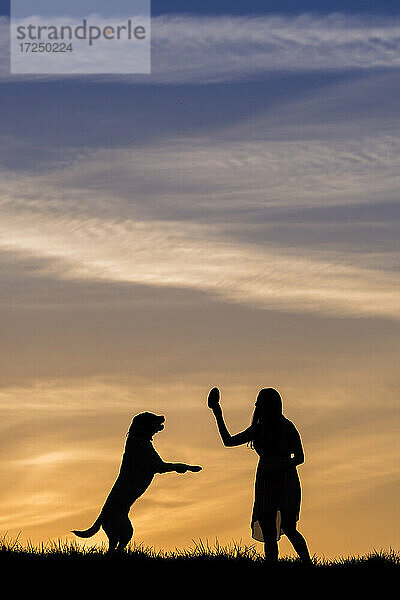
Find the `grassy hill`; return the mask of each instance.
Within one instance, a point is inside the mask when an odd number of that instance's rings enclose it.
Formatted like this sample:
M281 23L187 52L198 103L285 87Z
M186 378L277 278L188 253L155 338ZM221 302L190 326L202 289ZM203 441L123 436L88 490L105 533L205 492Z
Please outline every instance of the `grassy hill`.
M69 569L98 569L103 573L110 570L128 571L134 568L142 573L181 570L193 572L199 571L250 574L255 577L273 573L286 574L314 574L324 572L336 573L351 572L395 572L400 575L400 553L393 550L387 551L373 551L365 556L345 557L330 561L313 556L313 566L304 566L300 561L290 558L281 558L275 566L266 565L262 555L256 552L253 546L247 547L235 543L222 547L217 542L212 546L199 540L189 549L164 552L132 544L123 554L110 556L106 554L106 546L89 544L83 546L71 541L46 542L36 546L31 544L23 545L18 541L4 537L0 542L0 565L4 569L11 565L34 565L38 569L42 566L54 568L63 566Z
M27 595L53 596L84 597L111 597L144 596L157 599L170 596L175 600L193 600L199 598L228 600L245 599L262 594L268 600L270 595L317 597L328 596L340 600L344 600L351 594L364 597L377 589L387 594L397 582L400 571L400 554L396 552L374 551L366 556L346 557L330 562L314 557L312 567L305 567L298 560L283 558L273 567L265 565L263 557L252 548L233 544L228 547L210 546L201 542L195 543L192 549L172 552L156 552L152 549L133 545L121 556L106 556L106 546L87 545L83 548L72 542L50 542L36 547L29 545L24 547L15 541L4 540L0 544L0 566L3 582L11 581L11 590L20 596ZM4 595L9 595L7 587Z

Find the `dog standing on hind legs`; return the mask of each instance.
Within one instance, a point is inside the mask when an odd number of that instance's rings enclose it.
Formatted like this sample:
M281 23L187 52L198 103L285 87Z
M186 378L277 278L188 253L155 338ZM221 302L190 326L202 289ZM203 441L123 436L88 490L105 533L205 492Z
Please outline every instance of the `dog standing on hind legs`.
M152 436L164 429L165 417L147 412L134 416L128 434L119 474L104 504L99 516L91 527L85 531L73 530L72 532L79 537L88 538L94 535L102 527L108 538L109 544L108 553L120 552L124 550L131 539L133 534L133 528L129 516L129 511L132 505L145 491L149 486L155 474L170 472L184 473L188 471L197 472L201 470L201 466L193 466L182 463L167 463L163 461L154 448L152 442Z

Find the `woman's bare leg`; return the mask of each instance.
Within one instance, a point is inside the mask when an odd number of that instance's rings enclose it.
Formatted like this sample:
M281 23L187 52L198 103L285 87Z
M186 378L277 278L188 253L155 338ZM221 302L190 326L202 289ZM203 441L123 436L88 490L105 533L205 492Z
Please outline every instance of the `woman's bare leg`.
M304 563L310 563L311 561L306 541L302 534L297 530L296 525L296 516L290 513L282 512L282 529L284 533L288 538L299 557Z
M265 560L269 563L273 563L277 561L279 553L278 548L276 525L276 511L268 511L268 514L266 514L264 520L260 524L263 534L264 540Z
M265 537L264 547L265 553L265 560L269 563L273 563L277 562L278 558L278 544L275 536L271 537Z
M308 549L307 544L305 539L300 532L296 529L293 531L285 532L294 549L297 553L302 562L308 563L312 561L311 560Z

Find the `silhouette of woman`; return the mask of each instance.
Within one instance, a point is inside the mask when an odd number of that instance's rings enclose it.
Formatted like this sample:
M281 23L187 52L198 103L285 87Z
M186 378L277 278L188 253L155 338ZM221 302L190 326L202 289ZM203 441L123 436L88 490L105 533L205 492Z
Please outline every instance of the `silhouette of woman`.
M278 542L282 534L287 536L302 562L310 564L311 560L305 539L297 529L296 524L299 518L301 498L301 489L296 467L304 462L304 455L300 436L294 424L282 415L282 401L279 392L272 388L264 388L258 393L251 424L246 430L232 436L226 427L219 401L219 388L213 388L208 395L208 406L212 409L224 445L230 447L249 443L259 456L255 482L254 502L251 525L253 538L264 543L265 557L268 562L275 562L278 558Z

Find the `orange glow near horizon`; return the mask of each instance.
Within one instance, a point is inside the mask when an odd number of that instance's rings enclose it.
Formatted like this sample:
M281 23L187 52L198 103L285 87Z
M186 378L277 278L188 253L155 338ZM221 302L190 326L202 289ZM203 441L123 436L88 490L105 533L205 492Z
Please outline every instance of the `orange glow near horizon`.
M200 384L166 382L157 386L136 382L120 384L109 382L77 380L73 385L56 381L31 387L2 389L0 396L3 413L7 417L3 423L3 455L7 457L2 466L1 521L0 529L7 534L32 543L58 539L82 542L69 533L74 528L86 528L94 521L118 472L127 430L132 415L147 410L167 415L166 429L154 437L154 445L164 460L203 465L202 473L179 475L175 473L156 475L150 487L132 508L131 517L135 529L134 542L162 550L192 547L194 540L206 540L212 545L217 540L222 546L235 541L247 545L253 544L261 554L263 545L251 539L250 529L254 476L258 456L249 447L223 448L210 412L205 401L208 388ZM311 552L329 559L348 554L366 553L375 548L393 547L393 520L396 507L388 502L387 491L396 487L396 466L390 459L397 442L396 432L390 420L378 422L374 428L361 417L358 423L346 423L349 395L353 405L366 401L363 393L360 398L342 389L340 414L330 401L307 387L306 378L296 386L281 386L286 416L295 422L301 432L306 456L306 463L299 467L303 494L302 509L299 528L308 539ZM244 429L250 421L257 389L252 386L227 385L221 386L223 394L222 404L228 426L233 434ZM105 542L107 537L101 532L83 543L90 545ZM280 546L281 555L294 555L290 545L283 537ZM340 423L329 422L335 413ZM332 392L338 399L340 392L338 388ZM368 531L363 525L368 520Z

